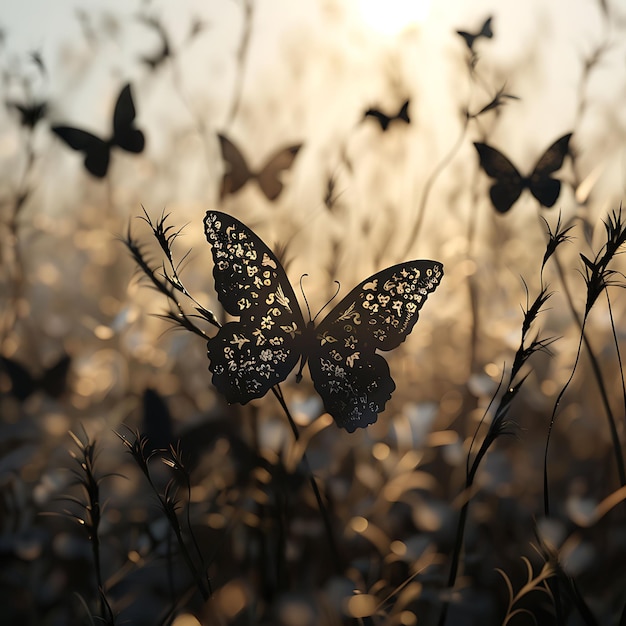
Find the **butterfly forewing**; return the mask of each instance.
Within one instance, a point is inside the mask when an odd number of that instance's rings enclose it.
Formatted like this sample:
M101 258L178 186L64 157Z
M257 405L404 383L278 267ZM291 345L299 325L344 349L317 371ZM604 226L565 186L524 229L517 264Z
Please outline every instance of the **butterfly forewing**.
M134 122L136 115L130 84L127 84L122 90L118 98L114 112L113 125L113 134L112 143L129 152L136 153L142 152L145 146L145 138L143 132L134 126Z
M374 422L390 398L395 386L384 358L376 354L376 350L391 350L404 341L418 320L420 310L427 298L440 284L443 274L443 267L439 262L423 260L403 263L386 269L365 280L349 293L329 314L316 329L315 340L308 356L309 368L316 389L324 401L325 408L335 419L340 426L351 432Z
M573 133L568 133L553 143L539 160L533 172L532 176L546 176L559 170L562 166L565 158L569 151L569 142Z
M214 384L227 398L229 402L245 402L264 395L272 386L285 379L301 355L301 341L304 323L294 292L278 259L256 234L235 218L221 212L207 212L204 222L207 240L212 246L215 286L219 300L229 314L239 317L239 321L227 323L208 343L208 353Z

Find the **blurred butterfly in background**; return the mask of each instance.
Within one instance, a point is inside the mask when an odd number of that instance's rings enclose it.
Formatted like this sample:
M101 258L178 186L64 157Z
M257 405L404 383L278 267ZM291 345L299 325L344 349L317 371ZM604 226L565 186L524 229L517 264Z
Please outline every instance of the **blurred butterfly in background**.
M225 213L208 211L204 220L205 234L212 247L215 286L218 297L226 312L240 320L226 323L207 344L213 383L229 402L242 404L265 395L273 386L283 381L300 360L296 381L301 381L303 366L307 363L316 390L322 398L325 409L339 426L350 432L374 423L395 389L386 360L375 351L396 349L410 333L428 296L439 286L443 276L443 265L437 261L423 260L410 261L387 268L367 278L342 299L316 327L312 321L306 323L284 268L269 247L247 226Z
M37 123L47 115L48 105L46 101L35 101L30 104L23 104L13 101L7 101L6 103L7 107L14 109L20 113L20 123L24 128L34 129Z
M150 55L141 56L140 60L148 66L153 71L163 64L171 55L171 49L169 43L169 39L165 30L159 20L150 16L139 15L137 19L155 32L158 37L161 45L157 51Z
M141 431L147 438L147 451L164 450L168 449L170 445L174 443L173 426L173 420L167 404L164 398L155 390L151 388L145 388L142 398L142 418Z
M280 150L272 155L264 166L256 173L251 171L239 149L224 135L218 134L222 156L226 166L222 181L219 199L223 199L226 195L237 193L249 180L255 180L268 200L275 201L283 190L283 184L280 178L282 173L291 167L302 145L298 144Z
M71 363L71 357L64 353L51 367L47 368L38 376L33 375L20 363L7 357L0 356L0 371L4 374L10 385L8 392L20 401L24 401L37 391L43 391L51 397L56 398L62 395L67 387L67 381Z
M51 130L73 149L85 153L84 164L86 169L94 176L101 178L106 176L110 160L111 148L115 146L132 153L141 153L145 146L145 138L143 132L134 125L136 112L132 96L130 84L126 84L121 91L115 106L113 118L113 135L108 139L104 140L86 131L66 126L53 126Z
M527 188L541 205L549 208L555 204L559 196L562 182L550 176L562 167L565 158L569 151L569 142L573 133L568 133L552 144L539 160L530 176L522 176L510 160L497 150L483 143L473 143L480 157L480 164L487 175L497 181L490 187L490 198L495 209L501 213L506 213L519 198L523 190Z
M368 117L372 117L376 119L380 125L383 132L387 130L391 123L395 121L404 122L409 125L410 119L408 113L408 108L411 101L407 99L402 105L398 113L394 115L390 116L376 109L368 109L364 114L364 120Z
M480 38L493 38L493 32L491 28L492 17L490 15L486 20L479 31L476 33L469 33L465 31L456 31L458 35L463 38L469 50L473 52L473 47L476 40Z

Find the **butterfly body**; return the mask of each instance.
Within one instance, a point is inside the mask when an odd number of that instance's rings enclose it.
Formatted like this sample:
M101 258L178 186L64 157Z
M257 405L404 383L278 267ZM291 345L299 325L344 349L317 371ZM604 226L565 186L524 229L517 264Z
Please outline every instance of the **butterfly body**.
M519 198L524 189L528 189L540 204L549 208L555 204L559 196L561 188L561 182L550 175L560 169L569 150L569 142L573 133L568 133L552 144L539 160L532 172L529 176L522 176L510 160L497 150L486 144L477 142L473 143L478 153L481 166L488 176L495 180L490 189L490 198L495 209L501 213L507 213Z
M87 131L67 126L53 126L51 130L73 149L84 153L84 166L93 175L99 178L105 177L109 166L112 147L118 147L128 152L135 153L141 153L145 146L145 137L142 131L134 126L136 112L129 83L122 90L118 98L114 111L112 136L107 139L100 138Z
M368 109L364 114L364 119L368 117L372 117L377 120L380 125L383 132L387 131L392 122L396 121L403 122L410 125L410 119L408 113L408 108L411 101L406 100L401 107L397 114L390 116L376 109L372 108Z
M236 193L247 183L251 180L255 180L268 200L275 201L283 190L283 184L280 178L281 173L290 168L302 146L299 144L282 149L272 155L264 166L256 172L249 167L239 149L224 135L218 134L222 156L226 164L226 170L223 176L220 192L220 200L227 195Z
M388 268L366 279L345 296L316 327L313 322L305 322L294 292L278 259L254 232L233 217L220 212L208 212L204 220L207 239L211 245L215 265L213 271L218 297L227 313L240 318L224 325L208 343L208 355L214 384L229 402L245 403L266 394L269 389L284 380L300 360L301 364L296 379L300 381L302 370L307 363L316 390L322 398L326 411L332 415L337 424L350 432L375 422L395 388L387 363L377 350L391 350L405 340L418 318L419 311L428 296L440 283L443 273L442 265L435 261L411 261Z

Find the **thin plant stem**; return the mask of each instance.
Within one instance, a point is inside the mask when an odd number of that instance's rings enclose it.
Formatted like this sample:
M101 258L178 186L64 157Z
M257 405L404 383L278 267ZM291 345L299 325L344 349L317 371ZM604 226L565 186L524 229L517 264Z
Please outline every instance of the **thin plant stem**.
M439 176L452 160L455 156L462 144L469 124L469 117L467 115L460 132L455 142L449 151L437 165L425 182L417 212L417 217L409 236L407 242L403 255L404 256L408 255L415 242L419 237L424 218L426 205L430 195L433 186Z
M314 493L323 521L327 537L332 553L335 566L337 573L343 573L342 562L327 509L324 503L318 486L305 453L304 452L302 458L309 477L310 483ZM287 418L290 425L296 441L299 441L299 432L285 401L279 385L272 387L272 391L279 402Z
M620 349L616 331L611 302L607 291L605 292L607 303L612 333L616 351L619 367L624 406L624 414L626 417L626 385Z
M581 320L575 308L572 296L566 281L562 267L556 255L554 255L555 262L560 281L561 281L570 311L579 328L581 336L573 371L558 397L552 415L546 446L544 462L544 510L547 517L549 513L549 498L547 488L547 457L549 441L558 405L564 393L572 379L578 362L582 342L585 345L596 381L598 385L603 406L607 415L617 467L620 482L620 486L626 486L626 470L621 446L614 416L610 404L598 360L592 348L585 332L587 313Z
M246 59L250 41L254 11L253 0L243 0L243 6L244 14L243 19L242 34L237 52L237 70L235 74L235 84L232 102L227 118L226 125L231 125L237 114L241 103Z

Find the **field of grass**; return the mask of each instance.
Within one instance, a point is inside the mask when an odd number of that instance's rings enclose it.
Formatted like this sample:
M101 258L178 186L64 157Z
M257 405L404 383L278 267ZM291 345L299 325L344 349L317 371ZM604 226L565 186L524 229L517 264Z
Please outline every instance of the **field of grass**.
M626 76L626 16L607 2L574 3L568 15L505 6L500 14L457 12L382 38L359 28L341 2L303 3L307 10L253 0L232 1L221 11L203 2L174 19L169 6L144 3L125 16L106 9L76 13L76 35L53 56L14 53L9 29L0 48L4 101L0 127L0 617L2 624L362 626L626 625L626 464L624 460L626 393L622 362L626 314L623 250L626 216L622 211ZM262 296L296 298L304 321L319 324L358 283L384 300L386 290L367 278L396 264L431 258L445 272L420 305L419 322L384 355L396 388L372 425L331 409L332 394L295 367L256 399L228 404L225 398L250 399L210 371L207 347L225 323L238 320L227 299L243 303L250 293L246 282L220 272L219 240L206 242L206 211L234 216L242 239L260 238L251 256L227 247L227 265L243 261L247 274L283 267ZM331 355L353 367L347 347L311 349L309 360ZM353 383L368 403L380 398L357 374ZM236 326L235 343L256 340L249 326ZM240 379L241 388L263 378L256 366ZM356 344L374 339L373 331L355 326Z

